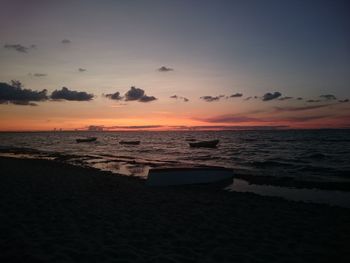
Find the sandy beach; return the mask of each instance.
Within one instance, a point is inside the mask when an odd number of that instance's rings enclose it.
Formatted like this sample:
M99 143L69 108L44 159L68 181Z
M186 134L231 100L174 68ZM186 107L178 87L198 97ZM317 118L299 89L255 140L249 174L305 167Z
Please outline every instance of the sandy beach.
M77 167L53 161L0 158L1 169L0 182L0 262L7 262L350 262L350 209L292 201L270 197L264 197L252 194L223 191L223 187L217 184L169 187L147 187L141 179L115 175L107 172Z

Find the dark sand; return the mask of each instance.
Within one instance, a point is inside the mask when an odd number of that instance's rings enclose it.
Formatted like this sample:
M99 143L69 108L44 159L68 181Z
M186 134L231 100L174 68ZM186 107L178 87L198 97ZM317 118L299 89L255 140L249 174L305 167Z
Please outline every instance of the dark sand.
M223 191L219 185L207 185L155 188L146 187L143 182L135 178L125 177L50 161L0 158L0 262L250 262L350 262L350 209L296 202L244 193L235 193Z

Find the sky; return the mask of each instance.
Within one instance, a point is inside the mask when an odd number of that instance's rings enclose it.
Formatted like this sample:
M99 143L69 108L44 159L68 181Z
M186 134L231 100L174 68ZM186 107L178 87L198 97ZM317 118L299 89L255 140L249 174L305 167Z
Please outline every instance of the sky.
M254 0L208 1L181 0L173 1L74 0L70 1L18 0L0 0L1 11L0 22L0 131L32 131L62 129L67 130L139 130L229 129L342 128L350 128L350 1L323 0L263 1Z

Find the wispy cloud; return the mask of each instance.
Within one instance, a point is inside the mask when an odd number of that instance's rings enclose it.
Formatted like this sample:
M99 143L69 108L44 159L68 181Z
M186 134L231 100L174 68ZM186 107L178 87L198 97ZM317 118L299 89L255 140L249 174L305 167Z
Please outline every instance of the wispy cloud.
M281 101L288 100L289 100L293 98L293 97L286 96L284 97L277 99Z
M318 115L316 116L303 116L289 117L278 119L277 119L278 121L293 122L305 122L313 120L322 119L322 118L333 117L330 115Z
M68 39L64 39L60 42L63 44L70 44L71 42L72 41Z
M316 103L321 101L319 100L310 99L305 102L312 103Z
M190 100L188 98L180 96L175 95L171 95L173 96L170 96L170 98L175 99L179 99L185 101L183 102L187 102Z
M254 118L246 116L238 115L229 114L225 115L221 115L207 118L201 118L197 120L199 120L212 123L237 123L248 122L263 121L260 119Z
M60 90L57 90L53 91L50 97L51 99L55 100L59 100L78 101L89 101L93 99L94 95L83 91L79 92L80 91L69 90L68 88L64 87Z
M305 111L312 110L322 108L328 107L329 106L333 104L324 104L322 105L314 105L310 106L294 107L274 107L275 111L278 112L288 112Z
M78 71L80 72L84 72L88 70L84 68L83 68L79 68Z
M20 44L6 44L5 43L4 48L9 49L11 49L21 53L27 53L30 48L22 45Z
M167 126L172 129L183 130L188 130L192 131L199 130L272 130L289 128L289 126L285 125L251 125L253 126L245 125L202 125L198 126Z
M223 97L224 97L224 95L221 95L217 96L203 96L199 98L207 102L211 102L218 101Z
M34 73L33 76L36 77L45 77L48 75L44 73Z
M251 117L248 113L244 115L240 114L230 114L214 116L206 118L194 118L192 119L210 123L231 124L249 123L256 124L260 123L266 125L267 123L276 125L281 124L285 125L287 123L293 123L306 122L325 118L334 117L334 115L330 114L306 115L304 114L300 116L276 116L272 115L263 117ZM290 107L282 108L276 107L276 112L295 112L312 109L312 108L308 107L298 108Z

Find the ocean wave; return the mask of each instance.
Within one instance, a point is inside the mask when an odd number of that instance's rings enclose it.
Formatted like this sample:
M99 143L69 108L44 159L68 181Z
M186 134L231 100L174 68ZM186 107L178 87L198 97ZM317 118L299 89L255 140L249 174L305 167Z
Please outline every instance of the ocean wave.
M266 161L254 161L246 163L247 164L251 166L260 168L277 167L288 167L295 166L294 164L283 162L268 160Z

